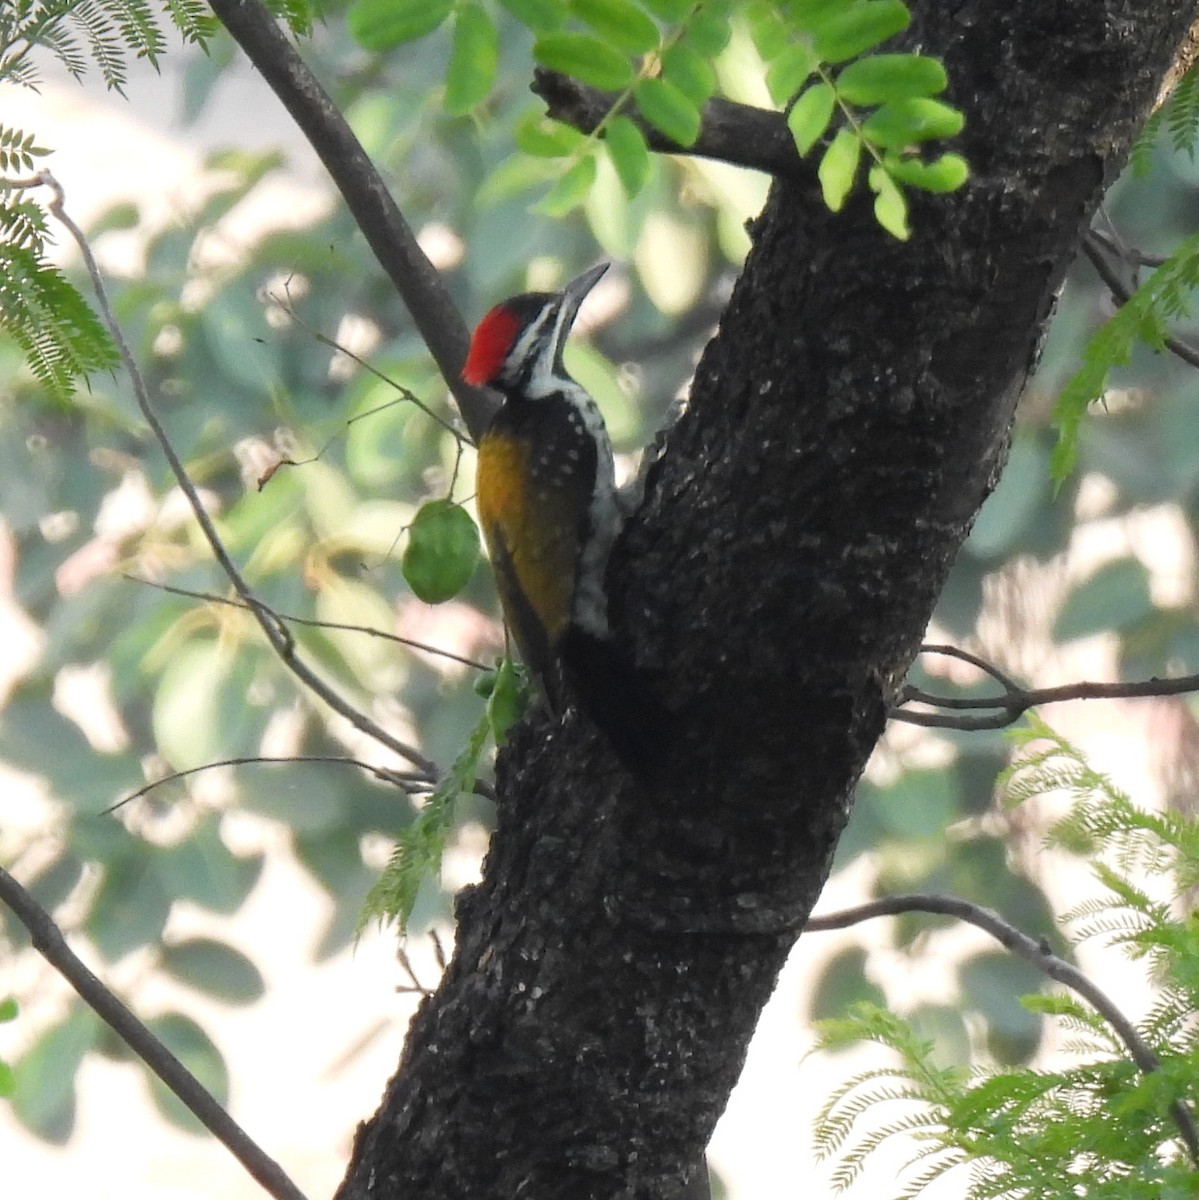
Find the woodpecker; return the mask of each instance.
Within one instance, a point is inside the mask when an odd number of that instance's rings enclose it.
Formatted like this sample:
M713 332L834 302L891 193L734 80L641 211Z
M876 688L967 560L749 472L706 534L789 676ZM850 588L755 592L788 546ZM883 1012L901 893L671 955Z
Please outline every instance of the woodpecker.
M469 384L497 389L504 400L478 444L476 504L505 616L521 656L553 713L560 714L567 704L567 689L607 736L620 757L639 774L659 751L659 706L627 656L615 643L609 625L605 577L610 553L621 526L611 447L604 421L592 397L564 371L562 351L583 300L608 268L606 262L584 273L556 293L534 292L515 296L493 307L475 327L462 377Z

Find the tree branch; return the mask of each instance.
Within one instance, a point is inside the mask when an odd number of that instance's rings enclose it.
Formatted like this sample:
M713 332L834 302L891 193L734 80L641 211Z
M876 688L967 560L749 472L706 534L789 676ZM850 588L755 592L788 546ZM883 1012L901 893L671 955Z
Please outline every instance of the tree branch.
M1002 695L993 697L941 697L907 684L901 691L899 703L889 711L892 719L924 727L949 728L969 731L1004 728L1013 724L1029 709L1043 705L1073 700L1139 698L1170 696L1199 691L1199 674L1163 679L1109 683L1084 681L1038 689L1021 688L984 661L959 650L954 656L972 662L1002 682L1007 679L1007 689ZM990 709L995 711L983 716L952 716L947 714L907 710L901 706L911 702L949 709L966 710ZM925 647L935 653L949 653L950 647Z
M1158 1057L1142 1038L1132 1023L1106 994L1083 973L1051 951L1045 939L1034 940L990 910L957 897L932 894L910 894L889 897L841 911L814 916L805 924L804 933L843 929L877 917L913 912L947 915L980 928L1008 950L1084 998L1114 1030L1141 1071L1148 1074L1161 1068ZM1199 1134L1192 1113L1177 1099L1170 1105L1170 1111L1193 1162L1199 1165Z
M53 919L13 877L0 866L0 898L28 930L34 947L68 982L87 1005L94 1010L215 1137L230 1151L267 1193L278 1200L305 1200L304 1196L279 1165L254 1142L177 1058L71 950Z
M249 58L311 144L341 194L376 257L394 285L455 398L468 430L476 441L494 412L495 400L488 392L467 386L460 377L469 339L468 331L439 274L419 246L414 233L388 191L387 186L343 117L273 18L257 0L209 0L212 10Z
M650 149L661 153L699 156L792 179L815 180L815 170L799 155L783 114L714 97L705 104L701 114L701 129L695 144L686 147L663 135L633 110L624 113L639 127ZM593 88L548 68L536 68L531 90L545 101L548 115L585 133L592 133L611 111L619 96Z

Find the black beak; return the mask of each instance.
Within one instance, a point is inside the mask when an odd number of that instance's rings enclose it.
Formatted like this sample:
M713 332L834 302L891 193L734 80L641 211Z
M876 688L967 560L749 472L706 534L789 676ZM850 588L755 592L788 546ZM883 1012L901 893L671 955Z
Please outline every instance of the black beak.
M586 296L608 269L611 264L604 262L590 269L566 284L561 293L564 300L563 307L566 317L562 327L565 331L569 329Z

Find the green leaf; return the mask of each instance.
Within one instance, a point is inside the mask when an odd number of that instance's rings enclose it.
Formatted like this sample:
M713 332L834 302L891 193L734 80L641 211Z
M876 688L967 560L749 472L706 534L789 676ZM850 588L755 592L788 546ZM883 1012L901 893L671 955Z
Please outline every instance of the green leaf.
M645 140L640 130L633 121L622 115L610 119L605 128L605 142L609 155L626 192L631 197L637 195L648 180L651 168L651 160Z
M565 6L557 0L500 0L500 4L518 20L535 34L543 34L553 32L560 29L565 20L566 13Z
M969 167L965 159L956 154L946 153L928 163L919 159L888 154L885 161L887 169L894 178L903 183L932 193L946 193L959 189L969 177Z
M837 89L843 99L851 104L872 106L903 98L935 95L947 88L948 78L941 61L926 56L911 54L878 54L848 64L837 76Z
M571 14L593 29L605 42L630 54L639 55L658 49L660 38L657 26L640 8L629 0L571 0L570 8Z
M695 0L643 0L645 8L665 21L680 21L687 17L695 6Z
M43 908L53 913L75 888L83 874L83 863L72 854L64 850L62 857L51 861L32 878L27 885L28 890Z
M880 226L899 240L904 241L908 240L910 232L907 222L907 202L902 192L884 168L876 164L869 173L869 183L876 196L874 208L876 218Z
M445 107L450 114L458 115L468 113L487 97L494 82L498 60L499 44L495 27L480 3L468 3L459 8L455 21L450 60L447 72Z
M802 93L787 115L787 122L800 156L805 155L825 132L832 118L835 106L835 92L830 85L822 81L814 84Z
M14 1020L19 1014L19 1006L16 998L9 996L0 1002L0 1023L8 1022Z
M471 578L479 557L479 536L476 524L464 508L446 498L422 504L409 529L408 543L402 561L403 574L413 592L426 603L440 603L457 595Z
M161 753L177 769L189 769L232 754L250 752L253 737L244 700L253 678L253 658L237 654L231 642L205 638L186 643L174 654L164 670L154 696L152 714L153 728Z
M793 42L782 49L771 61L766 74L767 88L774 102L780 106L787 105L819 65L819 59L806 43Z
M851 129L842 129L837 134L823 156L818 169L818 175L826 205L833 212L840 211L853 186L861 153L861 142Z
M165 947L161 959L161 966L170 975L188 985L217 998L235 1004L253 1003L265 993L265 981L255 964L239 951L224 943L209 938L193 938Z
M172 846L162 849L156 858L155 869L159 879L172 896L187 899L212 911L229 915L237 911L258 880L264 862L261 853L238 857L225 846L220 836L218 814L205 819L192 830L188 837ZM285 823L296 808L303 812L313 791L326 791L318 783L311 789L298 789L299 795L292 794L279 802L277 817ZM269 777L272 772L289 771L289 767L246 766L239 779L239 790L252 796L255 788L244 786L248 779ZM314 763L294 768L299 773L318 768Z
M987 1022L987 1047L1000 1063L1013 1064L1026 1062L1036 1050L1040 1040L1042 1028L1041 1018L1018 1001L1021 994L1038 992L1044 978L1035 967L1010 954L997 951L980 954L966 961L960 971L963 993L968 1005L981 1013Z
M744 15L749 26L750 36L756 50L765 63L770 63L789 43L790 29L779 13L776 5L768 0L761 0L744 6Z
M516 668L511 659L506 657L501 663L494 677L494 684L488 697L487 711L496 745L501 746L505 743L508 731L523 715L529 703L529 687L523 673Z
M971 1040L961 1013L954 1005L923 1004L916 1008L909 1017L913 1036L926 1042L937 1063L946 1066L960 1065L964 1066L971 1061Z
M159 940L171 908L172 900L149 859L158 851L143 845L137 854L126 853L107 864L102 882L83 927L107 961L115 961L131 951Z
M701 118L698 108L675 86L663 78L646 78L638 81L633 90L639 109L646 120L661 132L681 146L691 146L700 132Z
M866 139L880 146L898 149L919 142L955 136L965 123L961 112L949 105L934 99L917 97L889 102L877 110L863 125L862 132Z
M575 153L586 142L586 137L574 128L553 120L536 112L526 113L518 122L514 132L516 144L525 153L536 157L551 158L563 157Z
M164 1014L147 1022L148 1026L180 1061L221 1104L227 1103L229 1081L228 1070L222 1055L205 1031L191 1017L175 1012ZM156 1076L148 1075L151 1093L155 1105L166 1119L187 1132L203 1134L207 1131L180 1100Z
M550 161L530 158L524 155L514 154L500 162L494 169L484 176L475 193L474 200L478 210L482 213L547 185L556 176Z
M387 50L430 34L448 19L454 7L453 0L355 0L346 13L348 27L355 40L365 49L377 52Z
M947 825L957 818L957 796L954 777L950 769L918 769L905 771L896 782L885 788L878 788L873 785L865 786L862 791L873 799L873 814L882 826L906 842L942 836Z
M14 1083L12 1095L12 1111L19 1121L43 1140L58 1144L65 1142L73 1130L75 1117L75 1077L84 1056L95 1043L99 1026L98 1018L80 1005L74 1005L66 1018L43 1032L28 1051L13 1065Z
M1147 571L1139 559L1125 558L1104 565L1072 592L1054 624L1053 637L1060 642L1104 632L1124 630L1137 624L1155 610L1149 592Z
M628 58L594 35L576 32L550 33L539 37L533 47L534 58L542 65L567 75L581 82L603 90L619 91L630 85L634 78L634 69Z
M822 62L835 64L857 57L907 28L911 18L906 6L898 0L867 0L867 2L840 9L811 22L809 27L813 37L814 49Z
M70 805L77 811L96 811L113 802L135 782L141 782L141 769L126 755L103 755L92 748L78 726L55 709L45 692L28 689L11 698L0 715L0 752L7 762L49 779L55 798Z
M12 1068L2 1060L0 1060L0 1098L8 1098L12 1096L15 1090L15 1074Z
M695 10L687 24L684 40L700 54L709 60L713 59L722 52L730 40L731 32L728 13L723 6L709 3L698 6L689 2L688 9Z
M595 180L597 168L595 156L589 154L573 164L568 170L564 172L547 194L536 205L537 210L553 217L561 218L584 202Z
M680 41L667 48L661 56L662 77L675 86L696 106L701 106L715 93L718 83L715 70L708 59L701 55L688 43Z
M135 229L140 222L140 211L137 205L131 202L116 204L107 209L87 230L89 240L95 240L108 231Z
M867 954L861 947L851 946L840 952L823 968L813 993L810 1020L823 1020L840 1017L855 1003L868 1002L880 1007L885 1006L886 998L877 986L867 980L865 973Z

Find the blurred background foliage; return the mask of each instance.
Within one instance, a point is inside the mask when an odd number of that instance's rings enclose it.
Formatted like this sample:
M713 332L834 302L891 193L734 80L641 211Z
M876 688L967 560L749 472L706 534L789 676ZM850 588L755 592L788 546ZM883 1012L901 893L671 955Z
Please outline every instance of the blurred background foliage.
M0 521L13 595L40 652L12 681L0 715L0 760L40 784L46 820L2 835L4 856L44 905L110 965L137 951L156 969L230 1005L257 1000L264 980L247 956L216 939L174 937L171 910L185 901L228 915L255 889L263 858L229 848L228 816L245 811L278 824L335 911L317 952L324 957L346 946L387 840L413 816L402 793L353 768L311 764L228 768L166 784L111 814L105 811L153 777L241 755L346 755L397 765L298 689L242 610L163 591L156 583L224 598L229 588L198 535L121 377L99 376L68 410L21 374L16 346L0 343ZM431 610L409 592L398 569L407 527L422 500L470 497L473 462L447 427L457 422L425 349L348 216L336 201L310 228L263 234L239 256L215 253L223 217L289 164L283 156L229 148L208 161L211 189L169 228L147 229L137 204L121 205L89 230L100 251L107 237L145 233L144 269L110 281L116 306L174 443L253 588L280 612L404 633L491 665L503 646L490 578L482 567L457 599ZM346 33L340 3L326 3L326 22L301 48L386 176L470 321L503 295L560 282L602 254L623 265L596 299L591 335L572 349L575 374L600 400L626 473L683 391L749 246L743 223L761 207L766 180L722 165L664 158L631 203L604 159L585 205L559 221L535 211L546 163L515 154L515 129L536 120L540 103L528 92L531 35L500 14L497 83L488 101L464 116L447 116L442 102L448 35L380 55L362 52ZM1199 448L1194 373L1170 355L1138 355L1082 430L1080 468L1055 496L1049 473L1052 402L1112 301L1090 268L1080 262L1068 281L1014 434L1011 461L956 565L929 637L972 647L1027 684L1067 680L1081 638L1123 678L1199 671L1199 633L1193 589ZM991 793L1009 752L1001 733L948 733L893 726L863 784L837 861L871 892L948 891L993 907L1032 936L1056 937L1035 831L997 809ZM865 942L824 963L810 1016L835 1015L854 999L885 997L953 1057L1027 1062L1041 1041L1040 1021L1014 998L1041 985L1024 964L988 950L959 957L951 1002L906 995ZM471 667L355 632L294 626L299 648L337 690L444 766L461 747L482 710ZM92 1015L74 1007L15 1062L15 1113L39 1137L62 1142L73 1128L75 1067L87 1053L124 1053ZM1198 165L1162 140L1144 177L1121 179L1106 205L1114 229L1144 252L1166 254L1194 225ZM190 50L180 105L183 138L234 61L231 45L219 37L206 55ZM196 1018L168 1011L158 1022L191 1067L223 1094L230 1069ZM762 71L747 30L738 23L717 67L728 95L764 102ZM916 966L937 953L935 920L901 919L882 957ZM982 676L924 657L912 680L939 693L985 693ZM1195 726L1189 702L1172 702L1182 730L1160 754L1169 782L1185 779ZM448 921L449 895L429 893L415 925ZM1102 525L1109 550L1079 557ZM5 913L6 952L26 943ZM483 801L467 805L463 820L487 825ZM373 372L330 347L329 338L355 351ZM92 681L84 704L70 700L82 677ZM440 421L407 400L393 382L419 398ZM169 1120L189 1119L160 1099Z

